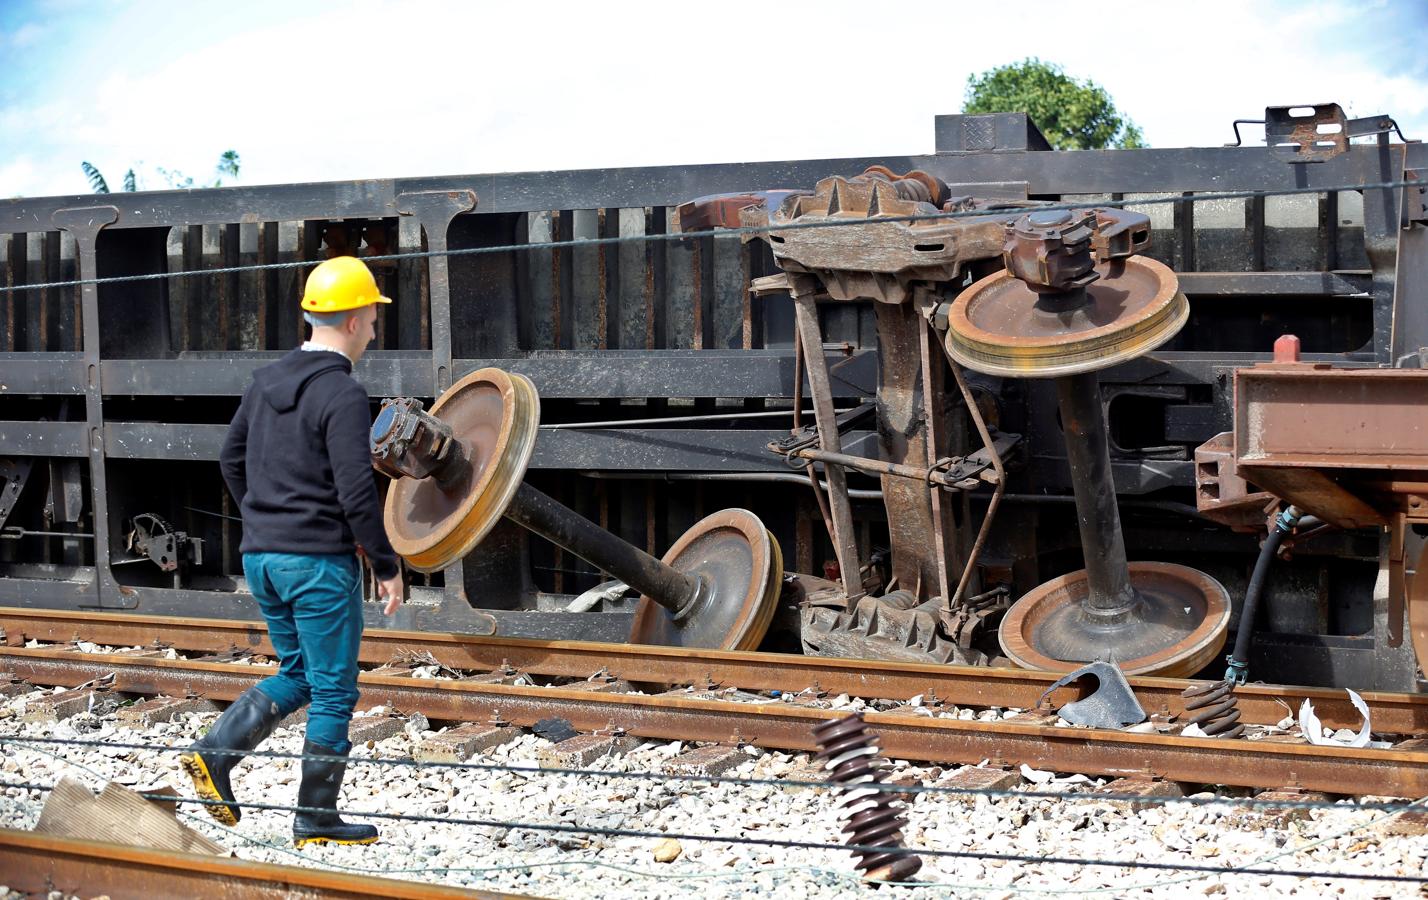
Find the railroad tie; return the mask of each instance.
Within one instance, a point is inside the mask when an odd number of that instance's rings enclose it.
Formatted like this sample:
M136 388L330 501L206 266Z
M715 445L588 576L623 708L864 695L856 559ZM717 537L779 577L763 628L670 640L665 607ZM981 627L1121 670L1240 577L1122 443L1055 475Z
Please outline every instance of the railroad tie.
M736 747L715 744L686 751L669 760L662 768L665 774L708 777L715 777L723 775L751 758Z
M624 735L604 734L581 734L559 742L550 747L539 750L536 757L543 768L583 768L603 757L625 752L633 746L633 741Z
M476 754L512 741L521 734L520 729L514 727L473 723L457 727L422 741L415 749L413 757L417 762L430 763L464 762Z
M120 708L116 716L121 726L137 729L143 729L152 725L172 722L180 716L188 713L205 712L217 712L217 706L213 702L200 698L179 698L159 696L152 698L143 699L131 706Z

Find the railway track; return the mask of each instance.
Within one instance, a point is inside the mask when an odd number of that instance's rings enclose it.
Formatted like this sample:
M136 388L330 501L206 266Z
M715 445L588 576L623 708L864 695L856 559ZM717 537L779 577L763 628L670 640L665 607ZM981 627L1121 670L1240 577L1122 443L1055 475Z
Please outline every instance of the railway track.
M750 744L775 750L814 750L812 727L846 713L814 698L835 692L880 702L889 709L864 713L889 757L936 763L1016 765L1110 777L1152 777L1179 782L1415 798L1428 795L1428 696L1384 693L1365 694L1376 732L1400 738L1393 749L1350 749L1271 740L1217 740L1151 733L1058 727L1031 707L1055 677L1027 671L905 665L752 653L672 651L663 648L566 642L504 641L463 636L374 631L363 637L363 662L378 665L415 654L457 671L456 678L416 678L387 670L361 674L362 707L387 706L450 723L501 720L521 727L557 715L585 733L615 729L644 738ZM137 654L80 652L67 643L78 640L124 647L162 645L189 654L232 655L234 648L269 653L261 625L211 620L0 610L7 646L0 649L0 668L36 684L74 686L113 675L113 691L232 700L270 672L266 665L210 659L160 659ZM1282 720L1291 704L1308 697L1331 728L1359 724L1341 692L1253 685L1237 692L1244 721L1264 725ZM1185 712L1180 693L1189 682L1172 679L1131 679L1144 708L1171 718ZM953 707L959 712L993 709L1023 711L992 722L940 716ZM575 684L509 684L512 668L542 680L581 679ZM1053 695L1057 704L1077 697L1075 687ZM793 700L768 696L774 691L803 695ZM619 691L628 682L654 692ZM598 686L584 679L605 672Z
M293 897L321 897L330 900L366 900L370 898L400 898L404 900L494 900L521 896L316 869L277 865L230 858L66 838L0 828L0 882L29 896L48 896L53 891L86 897L106 896L116 900L150 900L161 897L240 897L244 900L286 900Z

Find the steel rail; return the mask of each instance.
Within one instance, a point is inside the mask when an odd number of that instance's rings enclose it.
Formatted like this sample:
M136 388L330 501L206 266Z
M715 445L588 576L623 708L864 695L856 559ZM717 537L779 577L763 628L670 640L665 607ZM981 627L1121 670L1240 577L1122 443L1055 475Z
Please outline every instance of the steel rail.
M708 651L641 645L567 641L542 641L446 633L370 630L363 634L360 661L378 666L405 652L425 653L452 669L490 671L504 664L535 675L584 678L603 668L616 676L635 683L686 684L797 692L813 686L832 695L904 701L918 695L959 706L1030 709L1059 675L1011 668L948 666L735 651ZM157 642L182 651L223 652L237 647L264 654L274 653L261 622L8 608L0 608L0 627L12 647L34 638L46 643L84 640L106 645L143 646ZM1357 729L1363 720L1343 690L1254 684L1238 687L1234 694L1244 723L1275 725L1307 698L1326 727ZM1374 730L1379 734L1428 735L1428 694L1363 692ZM1180 679L1136 677L1128 679L1146 712L1182 716L1186 711L1181 693L1190 682ZM1095 686L1075 685L1056 690L1048 700L1058 706L1085 695Z
M321 897L330 900L363 900L367 898L401 898L405 900L435 900L519 898L523 895L458 888L411 881L102 842L75 839L0 828L0 883L29 896L44 896L53 890L62 890L66 895L107 896L116 900L150 900L157 897L240 898L244 900L286 900L293 897Z
M1105 730L1065 728L1011 721L983 722L892 712L865 714L887 756L936 763L976 764L982 761L1114 777L1156 777L1181 782L1269 788L1295 787L1338 794L1414 797L1428 796L1428 752L1341 748L1272 742L1175 737ZM634 736L670 740L749 743L772 750L813 751L813 726L842 717L845 712L779 702L749 703L689 696L598 693L584 690L436 680L362 673L360 708L379 706L422 713L432 720L451 722L501 720L524 727L555 715L588 733L617 727ZM272 666L138 658L47 649L0 648L0 667L37 684L74 686L113 675L112 689L120 693L194 695L230 702L273 670Z

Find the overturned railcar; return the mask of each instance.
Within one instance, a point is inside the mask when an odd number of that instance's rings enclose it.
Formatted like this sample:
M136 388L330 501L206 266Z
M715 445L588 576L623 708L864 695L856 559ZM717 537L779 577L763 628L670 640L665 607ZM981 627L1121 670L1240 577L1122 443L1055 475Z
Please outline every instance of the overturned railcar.
M790 577L771 598L762 649L949 662L1005 663L998 630L1018 600L1084 567L1074 433L1053 381L960 367L939 352L958 297L1004 268L1000 230L941 270L919 258L899 264L906 297L849 274L883 269L881 256L846 263L849 241L798 257L762 232L793 191L816 200L798 213L836 218L855 200L865 221L928 207L1000 215L997 230L1050 203L1112 211L1090 225L1107 247L1117 211L1134 225L1125 249L1170 272L1186 304L1174 335L1098 374L1089 404L1099 410L1109 466L1105 480L1130 562L1194 569L1223 589L1227 627L1196 665L1218 676L1220 642L1239 631L1246 593L1260 597L1247 664L1256 680L1406 690L1420 680L1413 643L1428 644L1428 580L1416 578L1428 515L1428 418L1419 374L1428 368L1428 214L1418 180L1428 156L1385 116L1348 120L1333 104L1268 110L1266 146L1053 152L1024 115L937 116L932 155L487 175L0 201L0 605L255 619L238 558L242 524L217 472L217 449L252 370L303 339L298 299L307 264L342 253L367 258L394 304L380 311L377 342L356 372L374 399L416 398L428 406L469 374L490 366L527 378L539 394L539 424L524 482L657 558L708 513L733 506L754 512L778 546ZM576 554L502 520L463 558L414 580L394 627L542 638L628 640L638 603ZM1262 544L1291 505L1306 521L1287 530L1266 576L1250 590ZM938 302L898 305L935 282ZM929 242L908 253L947 253Z

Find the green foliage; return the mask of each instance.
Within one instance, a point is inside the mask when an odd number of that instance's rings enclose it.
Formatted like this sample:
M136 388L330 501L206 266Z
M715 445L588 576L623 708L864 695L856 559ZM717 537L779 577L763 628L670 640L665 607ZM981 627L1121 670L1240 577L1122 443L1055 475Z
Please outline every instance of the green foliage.
M81 163L82 169L88 179L90 187L94 193L101 194L111 193L107 182L97 168L87 161Z
M213 186L221 186L222 177L236 178L239 174L240 164L239 154L231 149L222 153L216 168L216 172L219 177L215 179Z
M221 186L224 178L236 179L240 169L240 155L235 151L230 149L221 154L215 168L215 177L211 183L195 185L194 179L177 170L171 170L155 165L154 170L167 184L170 189L185 189L213 187ZM80 164L89 181L91 189L96 193L111 193L107 182L97 168L87 161ZM125 174L123 182L123 190L129 192L137 191L139 180L133 166Z
M1119 112L1105 90L1089 80L1079 82L1068 76L1057 66L1032 58L969 77L963 113L982 114L1002 112L1025 112L1056 149L1140 148L1146 146L1141 131L1130 119Z

